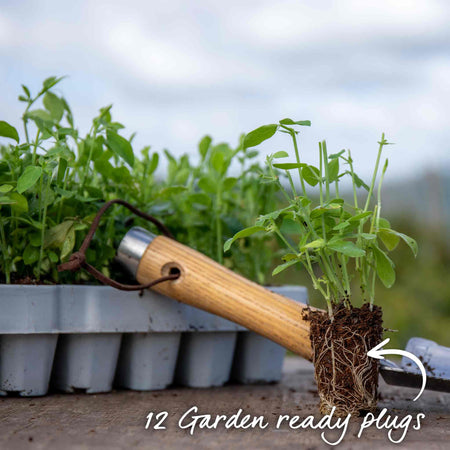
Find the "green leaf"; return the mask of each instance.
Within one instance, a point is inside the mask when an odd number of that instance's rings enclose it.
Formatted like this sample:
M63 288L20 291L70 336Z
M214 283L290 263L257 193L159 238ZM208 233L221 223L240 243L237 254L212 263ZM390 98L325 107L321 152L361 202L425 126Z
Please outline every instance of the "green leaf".
M320 171L316 167L309 165L302 169L302 176L305 182L306 181L309 185L313 186L316 186L320 180Z
M108 129L107 134L106 145L117 155L121 158L132 167L134 166L134 155L132 147L129 141L115 132Z
M58 138L61 139L62 139L69 135L76 139L78 136L78 135L77 131L71 128L64 128L64 127L58 129Z
M0 193L4 194L12 190L13 188L13 186L8 184L2 184L4 185L0 185Z
M217 183L215 182L211 179L207 177L203 177L198 181L198 185L200 189L208 193L212 193L213 194L217 192Z
M361 233L360 235L363 239L368 240L374 240L378 237L377 236L376 234L368 233Z
M396 233L391 233L392 230L388 229L380 229L379 228L378 235L385 246L388 250L389 251L391 251L395 249L398 245L400 241L400 237L395 234Z
M52 118L59 122L62 118L65 108L63 101L61 99L51 92L47 92L43 99L43 104L46 109L50 114Z
M250 226L252 227L245 228L241 230L237 233L231 238L226 241L224 245L224 250L225 252L229 250L234 241L241 238L250 236L260 231L265 231L265 228L260 226Z
M335 158L330 161L328 165L328 173L329 183L333 182L337 180L339 175L339 159Z
M73 159L73 157L70 150L65 146L56 146L50 149L49 149L45 155L46 157L51 158L60 157L69 160Z
M245 136L243 144L244 148L254 147L254 146L258 145L271 137L276 133L278 126L277 124L272 124L268 125L264 125L252 131Z
M14 140L18 143L19 143L19 136L17 130L12 126L6 122L4 121L0 121L0 136L10 138Z
M290 205L286 207L275 211L270 212L270 213L259 216L257 220L257 226L260 226L261 223L265 221L270 219L275 220L282 214L287 211L288 211L293 208L294 205Z
M302 234L303 231L301 225L297 222L293 220L288 218L284 218L280 228L280 231L284 234L292 235L296 234L297 235Z
M30 91L28 87L22 84L21 86L27 97L30 98L31 96L31 95Z
M233 189L237 182L237 178L233 177L229 177L225 179L223 183L223 189L227 191Z
M324 239L320 238L321 239L317 239L305 245L304 246L302 249L306 249L323 248L325 244L325 243Z
M205 158L212 141L212 139L209 135L205 135L201 140L199 144L199 152L203 161Z
M175 176L173 181L178 185L185 185L188 179L191 174L191 169L186 167L178 171Z
M303 163L277 163L272 165L274 166L274 167L285 170L295 169L299 168L303 168L307 167L307 165Z
M282 260L286 262L291 261L295 259L295 260L299 261L299 255L295 253L287 253L282 256Z
M75 231L72 227L68 232L61 248L61 252L60 256L62 261L65 257L66 257L71 253L72 253L75 243L75 237L76 239Z
M326 213L334 215L339 217L340 213L341 208L342 210L342 205L337 203L330 203L322 206L318 206L311 211L310 218L314 219Z
M350 226L350 223L347 221L345 221L338 224L334 227L333 226L333 230L342 230Z
M47 122L51 124L53 122L52 117L49 113L49 112L42 109L37 109L35 110L29 111L26 113L26 117L30 119L35 121L39 120L45 122Z
M247 159L252 159L258 156L259 155L259 151L257 150L252 150L247 152L246 151L245 155Z
M64 76L60 77L52 76L44 80L43 85L43 89L40 91L43 92L50 89L58 83L64 78L66 78Z
M394 230L385 228L380 228L379 233L382 233L385 238L387 236L385 235L395 236L399 239L401 239L408 245L412 252L415 257L417 256L418 252L418 246L416 241L412 238L404 234ZM381 235L380 236L381 238L385 244L387 246Z
M365 251L352 242L348 241L340 240L335 241L331 241L327 244L327 248L351 257L361 257L365 255Z
M147 174L150 175L154 173L158 166L159 162L159 154L155 152L152 156L150 163L147 170Z
M184 186L168 186L170 187L163 188L160 192L160 196L164 198L168 198L173 196L177 196L183 192L184 192L188 189Z
M59 259L58 255L54 252L53 251L49 251L48 254L48 256L51 262L53 263L57 263L59 260Z
M214 151L211 157L211 163L213 167L218 173L222 173L223 171L225 160L224 155L220 150L218 151Z
M54 189L56 193L65 198L71 198L75 196L76 194L76 192L63 189L57 186Z
M22 174L19 178L17 182L17 192L22 193L31 188L39 179L42 173L42 168L39 166L27 166Z
M279 123L285 125L294 125L307 126L311 126L311 121L309 120L297 121L293 121L293 120L289 118L286 118L281 120L280 119Z
M69 232L74 224L74 220L67 220L52 227L46 231L44 239L44 248L53 247L57 247L61 248L67 238Z
M0 196L0 205L12 205L16 202L9 196Z
M290 155L285 151L279 151L274 154L271 156L275 159L288 157Z
M389 229L391 228L391 224L390 223L387 219L383 218L379 218L379 220L378 224L380 228L385 228Z
M190 195L189 194L188 200L190 203L203 205L204 206L210 206L211 204L211 199L207 194L201 193L195 193Z
M32 233L28 235L29 241L32 246L36 247L40 247L41 243L41 233L39 232L32 232Z
M341 150L340 152L333 154L329 155L328 158L330 159L334 159L338 158L343 154L345 153L345 150Z
M58 184L61 184L63 181L66 171L68 164L66 159L61 158L58 165L58 170L56 179Z
M94 163L94 167L97 172L104 176L104 177L109 178L114 168L110 162L108 160L104 159L97 159Z
M30 244L28 244L25 248L25 249L22 255L23 260L26 265L30 265L38 261L39 257L39 248L35 247L34 247Z
M275 267L273 271L272 272L272 276L274 276L278 274L283 271L289 267L294 265L298 263L299 261L295 259L290 261L289 261Z
M372 215L373 214L371 211L367 211L356 215L348 219L349 222L360 222L364 219Z
M395 280L395 272L393 263L387 255L375 245L372 245L372 248L375 260L377 274L380 279L385 286L389 288L394 284Z
M358 188L362 187L367 191L371 190L370 189L368 185L355 173L353 173L353 177L355 184ZM351 172L347 172L347 173L351 175Z
M12 212L17 215L28 212L28 203L26 197L16 192L12 192L11 194L10 192L10 197L14 202L14 203L11 207Z

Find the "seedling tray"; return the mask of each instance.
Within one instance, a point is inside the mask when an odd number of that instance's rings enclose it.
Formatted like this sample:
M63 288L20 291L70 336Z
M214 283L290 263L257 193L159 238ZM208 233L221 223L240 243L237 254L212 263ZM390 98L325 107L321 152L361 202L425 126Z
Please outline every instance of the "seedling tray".
M285 350L272 342L229 321L181 303L152 291L146 291L141 295L137 292L123 292L104 286L75 286L67 285L49 286L1 285L0 290L2 313L0 317L0 395L38 396L46 394L49 387L67 392L97 393L110 391L114 386L137 390L162 390L174 382L185 386L202 387L219 386L231 379L244 383L279 382ZM274 291L306 303L307 292L304 287L296 286L273 287Z

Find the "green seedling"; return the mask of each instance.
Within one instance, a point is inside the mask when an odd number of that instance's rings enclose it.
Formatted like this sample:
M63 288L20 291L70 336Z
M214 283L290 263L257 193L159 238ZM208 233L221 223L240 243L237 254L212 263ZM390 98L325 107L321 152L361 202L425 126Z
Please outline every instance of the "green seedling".
M225 243L224 249L229 250L234 242L241 238L256 235L275 235L285 248L281 263L273 271L273 276L293 266L301 266L308 272L314 288L319 291L327 304L329 315L333 316L333 307L343 301L346 306L350 306L352 296L351 287L352 278L358 277L362 298L372 305L375 298L375 286L377 277L388 288L395 283L395 266L388 253L396 248L402 239L408 246L416 257L418 249L414 239L391 228L389 221L382 217L381 189L388 164L387 158L380 171L381 158L384 148L389 145L383 133L380 140L373 174L370 184L366 184L355 172L350 151L343 150L338 153L329 155L325 141L319 142L319 167L309 164L301 159L297 140L300 127L310 125L310 121L295 121L283 118L278 124L265 125L246 135L244 139L244 148L253 147L272 137L276 132L288 134L294 148L294 161L288 160L289 153L282 151L269 155L266 160L269 173L264 177L264 181L276 185L285 200L283 207L260 216L251 226L241 230ZM343 179L350 179L352 188L350 199L343 198L341 186ZM367 191L363 203L358 190ZM285 174L287 183L280 181L280 171ZM298 177L298 183L294 183L294 177Z

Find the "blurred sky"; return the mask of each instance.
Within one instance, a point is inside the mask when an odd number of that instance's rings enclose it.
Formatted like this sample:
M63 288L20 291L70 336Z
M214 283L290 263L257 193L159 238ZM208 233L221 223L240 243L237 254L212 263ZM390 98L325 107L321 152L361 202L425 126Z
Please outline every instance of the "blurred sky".
M450 166L450 114L450 2L433 0L245 1L150 1L138 0L116 1L26 1L0 0L0 79L1 87L0 118L18 126L22 106L16 100L22 82L36 90L43 79L51 75L69 75L60 88L71 105L81 131L85 131L99 107L114 103L114 118L124 123L128 132L137 131L136 148L150 143L155 149L169 148L173 153L194 152L201 135L210 134L218 141L237 142L239 134L285 117L313 120L313 127L304 131L303 152L308 161L315 161L318 140L327 138L329 153L350 147L360 171L367 176L374 161L378 140L382 131L397 145L388 149L390 160L389 177L414 175L428 168L434 169ZM283 135L263 150L291 150Z

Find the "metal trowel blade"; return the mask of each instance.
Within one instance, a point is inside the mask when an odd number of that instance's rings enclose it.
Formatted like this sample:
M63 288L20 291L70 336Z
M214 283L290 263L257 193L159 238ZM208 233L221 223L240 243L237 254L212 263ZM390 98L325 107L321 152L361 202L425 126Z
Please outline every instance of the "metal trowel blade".
M422 385L422 375L408 372L399 367L391 361L385 359L380 361L380 372L384 380L387 384L420 389ZM427 381L425 389L430 390L450 393L450 379L440 378L431 376L427 376Z

